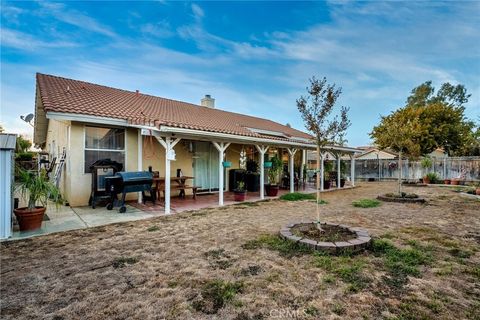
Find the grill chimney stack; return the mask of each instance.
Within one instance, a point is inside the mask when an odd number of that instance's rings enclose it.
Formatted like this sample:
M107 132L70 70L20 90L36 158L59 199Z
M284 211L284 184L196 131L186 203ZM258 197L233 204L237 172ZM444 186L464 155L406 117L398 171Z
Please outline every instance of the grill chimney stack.
M212 109L215 108L215 99L212 98L211 95L206 94L204 98L201 99L201 105L205 107L212 108Z

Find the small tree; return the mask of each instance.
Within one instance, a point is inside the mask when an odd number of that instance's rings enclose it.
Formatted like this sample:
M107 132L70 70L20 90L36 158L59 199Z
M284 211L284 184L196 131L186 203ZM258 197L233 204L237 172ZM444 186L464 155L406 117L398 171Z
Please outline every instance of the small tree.
M397 152L399 158L398 162L399 166L398 184L398 193L402 194L402 157L406 156L410 158L415 158L421 155L421 151L420 146L414 142L414 138L421 134L422 130L420 122L416 119L411 120L407 118L397 117L392 114L392 115L386 117L382 117L382 121L385 125L381 130L377 130L373 136L377 145L381 148L389 148Z
M308 95L302 96L296 101L298 110L301 114L303 120L308 131L314 135L316 142L318 155L328 144L341 143L345 142L344 137L346 130L351 125L347 115L349 108L342 106L340 112L340 119L338 115L331 117L336 102L342 91L341 88L336 88L334 84L328 84L325 77L321 80L312 77L309 81L311 85L306 88ZM319 189L320 185L320 179L318 169L319 165L317 162L317 221L320 222L320 211L319 207L320 197Z

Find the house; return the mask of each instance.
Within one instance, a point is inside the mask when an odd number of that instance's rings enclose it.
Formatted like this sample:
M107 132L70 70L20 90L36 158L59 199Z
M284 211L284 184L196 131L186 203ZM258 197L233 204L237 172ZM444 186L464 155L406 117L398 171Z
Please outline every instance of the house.
M356 159L359 160L391 160L395 159L399 156L398 155L394 153L387 150L381 150L377 148L373 147L370 148L362 150L364 151L360 154L356 155Z
M64 196L73 207L88 204L91 185L90 164L99 159L108 158L123 163L125 171L141 171L151 167L165 177L167 182L180 168L184 175L196 177L194 183L203 192L218 192L219 205L223 205L223 192L228 190L228 171L239 167L240 152L259 162L261 181L265 181L264 158L276 155L288 155L290 182L294 180L293 171L294 165L305 163L305 154L297 150L316 149L311 136L303 132L270 120L216 109L214 99L207 94L199 105L143 94L137 90L133 92L51 75L36 74L36 87L34 143L54 156L59 156L65 149L66 159L60 186ZM353 155L357 149L339 146L327 146L328 150ZM165 185L165 213L170 213L170 184ZM264 185L260 182L260 197L264 199ZM225 161L233 163L229 169L221 164ZM138 196L131 194L130 200ZM292 192L294 183L290 183Z
M438 148L432 151L432 152L428 154L429 157L439 159L447 158L448 156L448 154L443 150L445 149Z

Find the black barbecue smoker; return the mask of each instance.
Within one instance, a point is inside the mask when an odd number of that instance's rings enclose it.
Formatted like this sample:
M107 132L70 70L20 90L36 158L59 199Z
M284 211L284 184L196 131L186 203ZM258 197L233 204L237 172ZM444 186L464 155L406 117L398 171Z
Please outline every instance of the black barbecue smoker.
M134 192L141 192L143 201L150 200L155 204L155 195L156 193L152 186L153 180L153 172L141 171L139 172L117 172L115 176L107 177L105 180L106 189L110 191L110 201L107 206L107 210L112 210L114 206L116 206L119 201L119 212L122 213L126 212L125 199L127 193ZM117 194L122 194L121 200L118 200ZM149 192L148 196L145 192Z
M89 168L92 174L92 182L91 193L89 201L89 205L91 205L93 209L95 209L96 203L100 200L106 200L110 199L110 190L107 189L105 183L105 178L108 177L115 176L115 174L123 169L123 165L117 162L110 159L100 159L92 164Z

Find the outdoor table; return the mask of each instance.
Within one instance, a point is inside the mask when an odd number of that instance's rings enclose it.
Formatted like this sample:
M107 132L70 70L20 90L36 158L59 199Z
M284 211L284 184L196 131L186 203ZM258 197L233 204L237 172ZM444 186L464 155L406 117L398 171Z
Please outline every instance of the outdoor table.
M193 193L193 198L196 199L196 193L197 187L193 186L188 186L187 183L188 180L193 180L195 177L187 176L183 176L179 177L170 177L171 190L180 190L179 196L183 198L185 197L185 189L192 189ZM165 177L154 177L153 182L155 185L157 192L157 198L160 199L161 197L161 192L165 190Z

